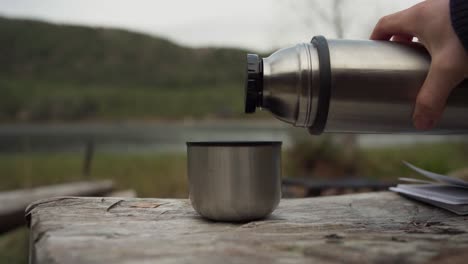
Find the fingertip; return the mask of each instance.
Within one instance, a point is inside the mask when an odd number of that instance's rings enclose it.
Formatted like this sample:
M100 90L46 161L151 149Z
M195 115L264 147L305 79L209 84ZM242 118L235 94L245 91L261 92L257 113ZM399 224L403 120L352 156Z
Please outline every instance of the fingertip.
M393 36L392 35L388 33L387 26L389 18L389 16L385 16L381 18L380 18L378 22L376 24L371 34L370 39L373 40L391 40L389 39Z
M392 38L393 34L387 32L380 24L380 22L379 22L374 29L370 36L370 40L389 40Z
M395 35L402 35L413 36L413 25L414 21L412 21L411 16L408 15L409 10L404 10L393 14L387 15L379 19L379 20L375 26L373 31L370 37L371 40L389 40Z
M413 115L413 123L415 128L419 130L427 130L432 129L435 125L437 121L439 116L439 112L436 107L437 103L433 95L424 92L428 91L423 87L422 91L419 94L416 100L416 103Z
M435 125L435 120L431 117L418 114L420 115L415 115L413 118L413 123L414 127L418 130L428 130L432 129Z
M446 104L448 98L452 90L456 85L456 78L447 74L447 70L440 68L443 63L440 63L440 57L434 56L428 74L417 96L413 116L413 122L416 129L427 130L433 128L442 117Z
M392 38L393 34L386 33L385 31L374 31L371 35L369 39L372 40L390 40Z

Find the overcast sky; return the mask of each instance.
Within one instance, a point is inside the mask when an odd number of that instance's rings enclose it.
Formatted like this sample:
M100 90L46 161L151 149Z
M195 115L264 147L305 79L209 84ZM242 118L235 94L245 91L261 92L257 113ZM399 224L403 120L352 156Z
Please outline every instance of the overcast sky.
M330 37L335 37L335 30L324 19L333 12L329 0L195 0L95 0L0 0L0 16L32 18L59 23L69 23L95 26L116 27L138 31L164 37L183 45L192 46L234 46L264 51L298 42L308 41L313 35L321 34ZM417 0L343 0L342 13L346 38L366 38L373 26L380 16L406 8L418 2ZM302 4L306 1L313 2L314 5Z

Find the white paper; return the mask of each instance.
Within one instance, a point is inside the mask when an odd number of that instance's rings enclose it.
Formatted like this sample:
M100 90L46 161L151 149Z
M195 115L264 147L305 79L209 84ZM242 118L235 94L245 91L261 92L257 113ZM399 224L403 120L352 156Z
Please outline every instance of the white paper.
M452 205L440 202L414 195L406 193L400 192L393 187L391 187L390 190L400 193L405 196L409 198L410 198L433 205L437 207L445 209L455 213L459 215L468 215L468 205Z
M468 182L464 181L460 179L439 174L428 171L425 170L415 166L405 161L403 161L404 164L411 169L424 176L438 182L444 183L461 187L466 188L468 188Z
M464 188L454 186L450 185L440 184L400 184L395 187L392 187L394 191L415 195L428 199L435 200L443 203L455 205L459 205L468 204L468 191Z
M390 190L401 194L407 197L434 205L435 206L448 210L460 215L468 215L468 182L455 178L431 172L417 167L405 161L402 161L405 165L419 174L429 179L430 180L424 180L409 178L400 178L400 180L411 184L399 184L395 187L389 187Z

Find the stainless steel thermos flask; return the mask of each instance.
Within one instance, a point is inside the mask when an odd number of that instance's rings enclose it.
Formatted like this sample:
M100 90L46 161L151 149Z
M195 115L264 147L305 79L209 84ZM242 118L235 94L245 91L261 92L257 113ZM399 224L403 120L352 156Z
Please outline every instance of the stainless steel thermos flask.
M257 107L267 109L278 118L295 126L307 128L313 134L320 134L324 132L375 133L412 133L419 132L412 125L412 114L417 94L425 79L430 65L430 55L420 44L406 44L384 41L350 40L328 40L322 36L316 36L310 42L279 50L267 58L261 59L258 55L248 54L245 113L254 113ZM465 79L452 93L447 102L447 106L442 118L434 129L425 133L443 134L468 132L468 83Z

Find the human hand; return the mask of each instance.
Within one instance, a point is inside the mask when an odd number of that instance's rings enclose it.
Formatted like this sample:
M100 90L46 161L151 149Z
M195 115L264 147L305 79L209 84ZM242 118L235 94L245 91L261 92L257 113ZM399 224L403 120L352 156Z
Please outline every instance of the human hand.
M433 128L442 116L447 99L453 89L468 76L468 56L463 46L455 32L452 26L450 16L450 0L427 0L405 10L381 18L375 27L373 32L370 38L374 40L388 40L404 42L411 42L415 36L421 44L423 44L430 54L432 59L429 71L425 81L418 93L413 114L413 123L416 128L422 130L427 130Z

